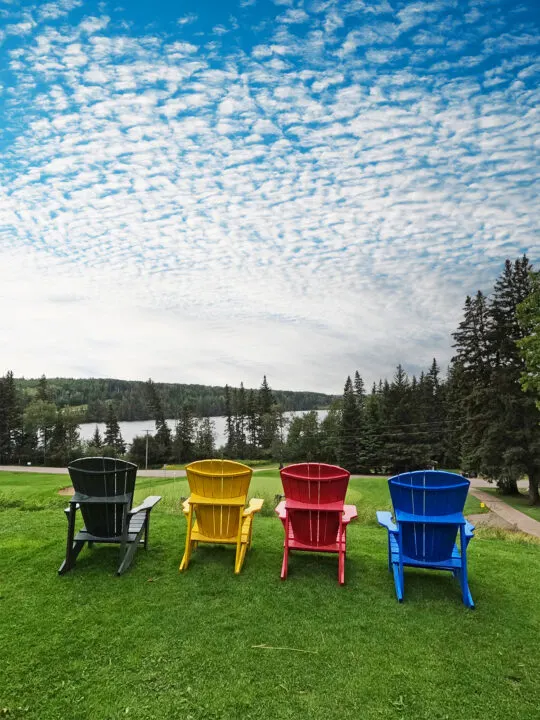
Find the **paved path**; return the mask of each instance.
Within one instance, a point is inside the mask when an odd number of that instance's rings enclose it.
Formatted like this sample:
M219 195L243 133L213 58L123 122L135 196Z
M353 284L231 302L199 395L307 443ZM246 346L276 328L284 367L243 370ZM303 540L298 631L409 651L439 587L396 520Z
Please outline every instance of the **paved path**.
M51 474L68 475L68 471L66 467L57 468L53 467L33 466L22 466L16 465L14 466L0 466L0 471L15 472L38 473ZM151 477L166 478L185 477L185 470L165 470L161 469L157 470L150 469L146 470L138 470L138 477Z
M484 503L491 510L516 529L520 531L534 536L540 539L540 522L513 508L506 503L500 498L487 493L476 487L472 487L470 492L479 500Z

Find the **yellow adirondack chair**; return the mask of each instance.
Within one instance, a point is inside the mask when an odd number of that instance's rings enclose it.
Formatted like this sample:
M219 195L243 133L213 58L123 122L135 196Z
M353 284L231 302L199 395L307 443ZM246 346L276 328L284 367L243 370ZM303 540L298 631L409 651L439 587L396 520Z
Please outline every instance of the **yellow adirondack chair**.
M251 546L253 516L262 509L263 499L252 499L246 508L247 495L252 474L252 469L240 463L228 460L213 459L193 462L185 467L191 494L182 507L187 519L187 528L185 550L179 569L183 572L188 567L192 551L200 543L236 544L235 574L239 574L243 565L246 552Z

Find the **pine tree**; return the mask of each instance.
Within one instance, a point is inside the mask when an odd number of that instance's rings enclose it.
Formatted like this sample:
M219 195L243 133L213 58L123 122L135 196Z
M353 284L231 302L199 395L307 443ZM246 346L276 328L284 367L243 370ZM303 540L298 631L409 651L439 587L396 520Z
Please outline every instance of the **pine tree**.
M50 393L46 377L44 374L39 379L37 388L36 399L45 402L50 402Z
M63 412L58 411L55 424L52 430L49 447L49 460L53 465L64 466L67 462L68 451L67 438L67 432Z
M196 421L194 417L190 406L185 403L181 410L179 419L177 424L173 446L174 455L177 461L181 463L189 462L195 458L195 449Z
M17 438L17 433L22 431L22 416L18 397L13 376L13 372L9 371L4 377L0 377L0 462L6 464L13 462L16 454Z
M518 319L523 336L517 343L525 367L522 371L520 381L525 392L531 392L535 398L536 406L540 411L540 272L531 273L531 292L526 299L519 304L517 310Z
M348 376L344 387L342 406L339 449L339 461L341 465L352 473L357 472L358 454L358 448L357 435L358 423L357 404L352 382L350 376Z
M268 455L273 442L276 436L277 428L275 413L273 394L269 386L265 375L258 394L259 404L259 444L263 453Z
M226 427L226 437L225 452L228 457L234 457L235 453L236 440L235 431L235 425L233 416L231 396L231 390L227 384L225 387L225 405Z
M209 459L213 457L215 453L215 447L214 424L207 416L198 423L196 434L195 453L197 458L202 459Z
M271 414L273 408L274 402L273 394L268 384L267 379L265 374L259 392L259 403L260 411L261 415Z
M540 417L532 399L526 394L520 392L519 378L524 368L517 345L524 335L519 323L517 308L531 292L530 265L525 255L513 263L506 261L503 272L496 282L492 300L485 313L485 305L476 308L476 314L466 305L465 317L455 337L458 351L455 361L459 364L462 381L462 394L458 402L465 419L463 423L462 452L464 463L474 467L488 477L496 480L500 490L505 493L518 493L517 481L525 472L529 478L529 493L531 502L539 503L538 484L540 476ZM470 330L467 336L463 331L464 325ZM485 320L482 326L478 321L481 315ZM468 351L472 360L467 360ZM471 326L476 333L470 331Z
M357 470L360 472L368 472L369 468L364 440L365 428L365 396L364 383L357 369L354 378L354 393L356 402L357 412L356 434L357 440Z
M106 425L104 437L104 444L113 450L117 453L121 454L125 454L125 444L124 444L116 414L113 407L112 402L108 406L107 412Z
M150 378L146 384L148 404L154 418L156 431L154 438L156 442L161 462L166 463L170 461L172 449L172 434L170 429L166 422L162 401L155 384Z
M101 448L103 443L102 439L98 426L96 425L94 433L90 442L90 445L98 449L100 449Z
M257 412L257 398L255 392L251 389L247 393L246 412L246 423L247 439L249 450L249 456L253 458L257 456L257 448L258 438L260 435L259 418Z
M241 382L239 390L236 394L235 423L236 449L237 456L241 459L245 458L246 454L246 437L245 432L246 416L246 396L243 382Z

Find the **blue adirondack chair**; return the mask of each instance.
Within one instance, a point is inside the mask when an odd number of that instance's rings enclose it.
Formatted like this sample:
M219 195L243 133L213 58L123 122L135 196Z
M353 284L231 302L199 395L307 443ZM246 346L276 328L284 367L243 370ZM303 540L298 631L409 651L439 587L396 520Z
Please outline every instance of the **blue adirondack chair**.
M468 584L466 550L475 528L463 517L463 510L470 482L458 474L443 471L423 470L400 474L390 478L388 482L395 515L395 524L390 512L377 511L377 522L388 529L388 556L389 570L393 571L397 599L402 602L404 594L404 566L427 568L450 571L459 579L464 604L471 609L474 605ZM459 533L459 547L455 542Z

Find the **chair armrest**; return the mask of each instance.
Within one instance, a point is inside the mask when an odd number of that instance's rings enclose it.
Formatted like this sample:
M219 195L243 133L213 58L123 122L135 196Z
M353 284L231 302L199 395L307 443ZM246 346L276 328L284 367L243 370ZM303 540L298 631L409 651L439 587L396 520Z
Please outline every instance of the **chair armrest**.
M243 517L246 517L255 513L259 512L262 508L264 501L264 499L252 498L249 503L248 507L243 511Z
M398 528L396 524L392 520L392 516L391 512L387 511L377 511L376 514L378 523L382 526L387 528L389 532L394 533L398 533Z
M128 515L131 516L140 512L148 512L161 500L161 496L149 496L144 500L142 504L132 509L128 513Z
M358 517L357 509L355 505L345 505L343 510L342 523L347 524L352 520Z
M190 504L189 499L186 499L182 504L182 510L185 516L186 514L186 517L189 513L190 508Z
M283 500L276 506L275 511L281 520L285 520L286 516L285 500Z
M475 536L474 535L475 526L471 524L468 520L465 524L465 537L469 539Z

